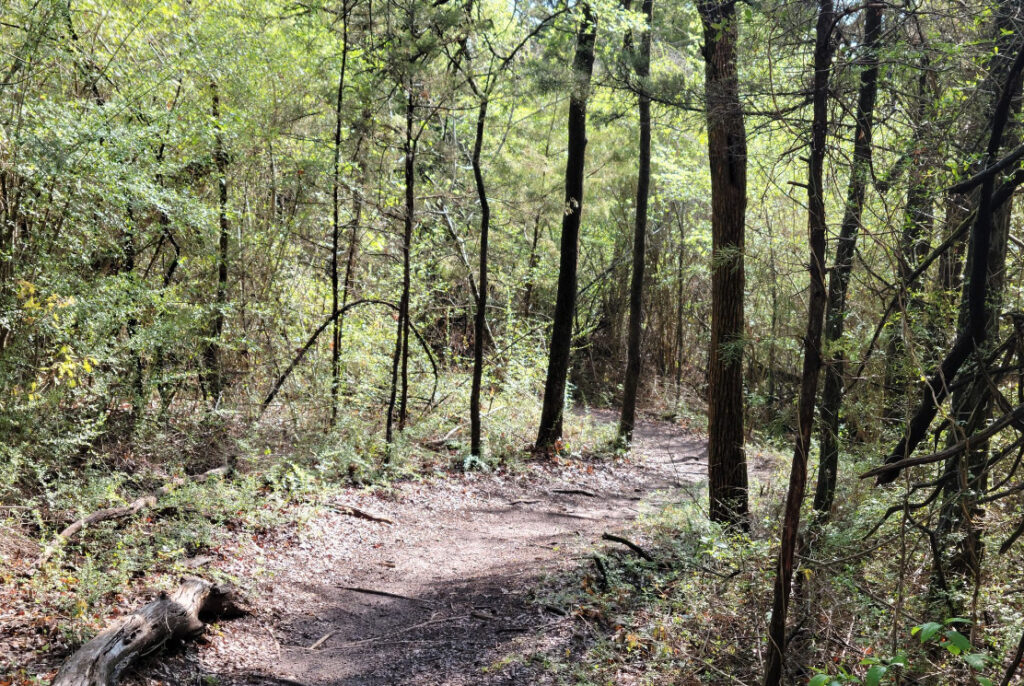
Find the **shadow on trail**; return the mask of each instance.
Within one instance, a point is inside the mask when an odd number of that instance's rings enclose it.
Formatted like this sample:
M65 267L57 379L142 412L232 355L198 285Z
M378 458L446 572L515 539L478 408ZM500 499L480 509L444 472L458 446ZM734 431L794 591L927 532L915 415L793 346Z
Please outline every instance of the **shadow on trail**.
M204 674L208 683L260 686L354 686L453 684L481 684L492 685L542 683L530 657L562 651L573 637L557 629L571 620L568 610L531 604L528 593L540 583L540 576L506 568L502 574L475 577L458 583L437 584L430 592L406 598L389 597L338 588L328 597L324 597L325 586L307 588L320 594L326 606L319 615L304 618L283 629L286 633L280 637L281 655L272 674ZM309 647L320 642L314 651Z

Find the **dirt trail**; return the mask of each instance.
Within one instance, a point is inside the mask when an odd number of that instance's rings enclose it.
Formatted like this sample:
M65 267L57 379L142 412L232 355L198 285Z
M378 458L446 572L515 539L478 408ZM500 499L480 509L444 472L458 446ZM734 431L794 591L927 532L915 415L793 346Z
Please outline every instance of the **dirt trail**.
M567 624L554 607L543 609L527 603L527 595L542 577L578 560L579 551L597 543L602 532L623 529L642 509L667 500L693 497L685 491L706 479L705 442L665 422L641 421L636 429L638 446L630 459L607 463L574 461L530 465L514 475L472 474L462 478L399 484L394 497L386 500L354 493L343 502L392 519L395 524L376 523L333 512L308 524L300 536L254 543L264 565L274 573L261 587L263 609L255 616L232 623L197 651L146 669L146 677L181 683L182 673L202 674L206 683L323 686L507 684L538 683L529 665L515 658L566 641ZM246 576L240 564L227 572ZM596 412L598 421L612 418Z

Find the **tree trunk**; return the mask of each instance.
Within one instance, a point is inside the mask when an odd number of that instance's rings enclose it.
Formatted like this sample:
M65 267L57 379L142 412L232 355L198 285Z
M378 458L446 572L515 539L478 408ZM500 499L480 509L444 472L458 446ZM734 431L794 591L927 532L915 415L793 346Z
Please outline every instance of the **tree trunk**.
M647 26L642 35L635 65L639 94L638 110L640 134L639 147L638 176L628 331L627 360L624 381L624 390L618 434L627 441L631 440L634 427L637 395L641 371L641 345L643 310L644 271L645 267L648 200L650 184L651 158L651 99L647 92L650 69L651 27L653 11L653 0L643 0L642 9Z
M764 686L779 686L782 681L786 648L786 626L801 509L804 496L821 357L823 318L826 302L824 262L827 230L823 178L828 120L828 93L833 50L831 36L835 21L833 0L819 0L813 65L814 75L812 96L813 110L808 186L808 217L810 252L809 270L810 274L807 329L804 340L804 355L801 384L797 410L798 430L785 506L780 549L774 586L773 607L770 621Z
M342 61L336 97L332 191L332 236L331 269L332 311L339 311L339 270L338 266L340 230L340 166L342 113L348 52L348 2L344 1L342 11L342 30L343 36ZM336 424L338 409L338 397L340 378L340 350L342 323L340 318L334 320L332 334L331 359L331 408L330 427Z
M876 48L881 29L884 4L878 3L865 6L863 70L857 108L853 156L846 204L837 245L834 265L830 274L825 317L824 349L830 356L825 366L820 415L822 424L819 469L813 508L823 516L827 516L833 504L839 461L839 420L845 368L845 356L840 345L847 311L846 300L866 191L871 171L873 115L877 92L878 66Z
M219 234L217 261L217 285L215 299L215 310L211 324L210 334L204 357L207 377L207 390L214 406L219 403L223 391L224 377L221 341L224 325L227 300L227 269L229 230L227 211L228 192L226 175L227 159L223 137L223 128L220 116L220 103L218 85L214 81L211 85L212 93L212 104L211 113L215 128L214 160L218 174Z
M594 62L594 50L596 39L597 17L588 4L583 3L573 66L568 121L568 148L565 177L565 202L563 212L558 286L541 418L536 445L537 450L549 449L562 435L565 392L571 349L576 300L578 249L583 198L587 105Z
M403 271L402 290L399 306L395 349L393 358L391 392L388 408L386 430L386 440L389 444L393 442L397 402L397 419L399 432L404 431L407 409L408 385L408 353L409 315L411 283L411 249L415 207L415 165L416 141L413 134L415 106L413 90L411 85L408 89L406 108L406 136L404 145L405 203L403 241L402 245ZM399 381L401 385L401 393L399 398Z
M479 279L475 318L474 343L474 359L470 405L471 415L471 455L479 457L481 453L481 430L480 395L482 382L484 342L486 331L486 312L488 280L487 270L490 211L480 159L483 145L488 103L486 94L482 94L479 104L476 127L476 135L472 155L472 166L481 212L480 227Z
M894 328L887 345L883 394L883 416L888 424L896 424L904 418L907 395L907 381L911 376L907 367L907 341L904 334L913 318L912 314L921 310L920 299L911 296L910 276L927 255L932 226L932 189L929 185L928 176L931 161L925 152L928 144L924 137L928 104L927 94L928 60L924 57L920 70L917 95L919 99L914 126L914 151L909 165L907 199L904 214L904 224L897 257L897 294L902 321L900 326ZM951 200L947 207L946 225L952 232L965 218ZM944 259L955 251L949 250L942 253Z
M738 89L737 54L738 24L734 1L702 0L698 5L703 25L708 146L712 192L712 312L709 372L709 440L708 455L710 515L713 520L745 526L748 511L747 472L744 450L743 342L744 336L744 263L747 156L745 127Z

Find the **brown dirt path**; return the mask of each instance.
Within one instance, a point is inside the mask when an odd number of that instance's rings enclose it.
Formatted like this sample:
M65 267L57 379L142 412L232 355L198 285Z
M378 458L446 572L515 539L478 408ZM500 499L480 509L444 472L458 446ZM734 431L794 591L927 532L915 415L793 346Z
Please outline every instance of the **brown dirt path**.
M521 655L558 648L572 628L556 607L539 608L527 601L530 592L544 576L578 562L580 553L598 543L603 532L623 529L646 507L698 495L706 473L706 443L672 424L647 420L637 424L637 447L630 458L612 462L568 461L533 463L514 474L483 474L399 484L393 498L383 499L354 491L341 502L390 518L395 524L376 523L329 511L284 540L266 541L256 552L271 574L261 585L258 614L226 625L198 649L144 669L144 680L176 683L327 686L509 684L543 683L543 679ZM248 572L240 561L224 570L244 578ZM611 413L594 412L599 421L613 419ZM375 595L352 588L391 594Z

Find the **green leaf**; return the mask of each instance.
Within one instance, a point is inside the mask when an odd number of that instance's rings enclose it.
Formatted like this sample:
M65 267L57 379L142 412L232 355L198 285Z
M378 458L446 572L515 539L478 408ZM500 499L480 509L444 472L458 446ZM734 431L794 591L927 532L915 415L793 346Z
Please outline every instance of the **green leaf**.
M979 676L975 678L981 686L994 686L994 682L991 679L984 677Z
M942 624L935 622L929 622L915 627L911 630L911 634L914 635L920 633L919 639L922 644L931 639L939 631L943 628Z
M864 684L866 686L879 686L880 682L886 671L886 667L879 665L875 665L869 669L865 677Z
M972 668L979 671L985 668L985 667L989 661L988 655L981 653L971 653L963 655L964 661L968 663Z
M972 647L968 638L956 630L951 630L944 633L948 643L944 644L947 650L953 654L956 655L969 651Z
M808 683L808 686L824 686L830 680L830 676L826 674L818 674L812 678Z

